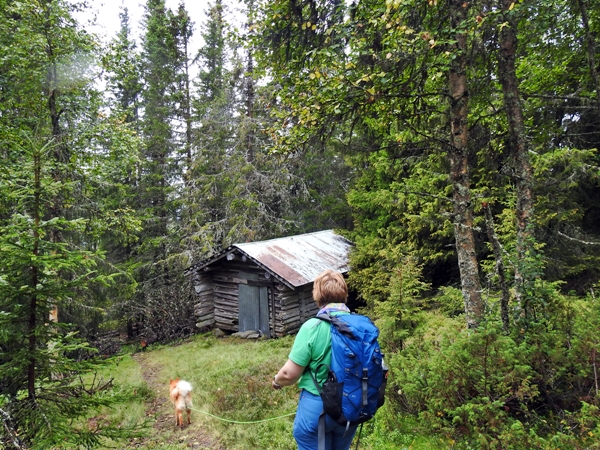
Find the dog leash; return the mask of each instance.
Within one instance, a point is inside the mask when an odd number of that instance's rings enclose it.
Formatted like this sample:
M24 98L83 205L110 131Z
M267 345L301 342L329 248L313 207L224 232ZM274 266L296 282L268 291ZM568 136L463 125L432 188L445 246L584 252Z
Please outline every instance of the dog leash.
M271 421L290 416L297 414L294 412L279 416L261 420L253 421L237 421L224 418L214 415L205 411L200 410L193 408L189 408L192 410L206 415L221 421L230 423L239 424L253 424Z

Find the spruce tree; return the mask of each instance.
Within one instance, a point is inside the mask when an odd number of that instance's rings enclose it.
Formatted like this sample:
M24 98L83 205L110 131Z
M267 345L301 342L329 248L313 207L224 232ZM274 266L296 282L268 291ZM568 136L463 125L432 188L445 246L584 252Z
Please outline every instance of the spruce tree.
M187 89L186 69L189 65L187 46L191 35L192 25L184 8L180 7L177 14L168 9L163 0L148 0L143 21L144 29L141 58L143 81L141 100L143 106L140 123L141 149L138 182L135 189L138 213L143 223L129 261L137 286L135 293L123 306L122 312L130 324L139 324L141 336L149 343L158 340L167 340L191 334L194 330L194 321L187 280L183 279L183 271L189 264L189 260L180 258L180 237L177 232L181 211L181 182L186 179L191 148L189 138L191 131L189 112L190 93ZM165 301L169 303L169 307L165 309Z
M148 0L144 20L146 30L143 39L143 60L144 88L142 96L144 106L142 128L143 145L139 193L141 211L144 218L143 253L149 261L166 258L166 253L169 215L172 211L170 196L174 181L177 177L173 160L174 151L173 134L173 123L175 107L172 95L174 90L173 84L176 77L176 65L175 38L170 27L166 8L163 0Z
M315 206L306 201L308 190L303 180L302 157L293 158L270 153L271 137L264 131L269 120L268 109L275 100L275 87L268 83L261 83L260 72L254 70L254 48L250 45L240 46L239 42L249 42L255 12L249 3L245 35L236 35L226 22L226 10L221 0L216 0L207 10L207 21L199 26L205 43L198 53L199 72L194 113L198 127L194 140L196 150L191 173L190 193L186 195L186 213L190 216L186 233L188 246L195 258L204 258L233 243L264 239L301 232L316 224L305 225L300 218L299 205Z
M98 303L94 292L111 283L113 274L97 270L104 261L98 235L116 224L118 214L107 211L108 204L97 201L96 189L106 182L104 168L100 162L103 154L120 145L116 138L109 148L97 136L116 137L122 130L118 123L103 119L101 97L93 86L92 62L97 54L94 37L82 30L72 15L81 5L62 2L8 2L0 3L0 76L3 80L0 107L0 135L2 139L2 157L0 161L0 337L0 407L3 424L0 442L16 447L51 448L66 445L95 446L104 436L123 437L127 432L113 423L97 429L87 428L85 419L103 405L111 405L119 400L109 381L82 382L102 365L95 349L86 342L97 329L98 317L102 318L105 304ZM119 217L127 223L128 215Z
M142 87L141 68L141 62L136 42L132 38L131 26L128 8L124 7L119 13L120 23L120 29L116 36L109 44L108 52L104 56L102 60L103 67L107 72L107 93L111 95L118 112L125 115L125 122L134 124L134 129L138 129L139 113Z
M83 301L89 291L95 286L110 284L112 277L97 270L104 256L100 250L92 251L75 246L73 242L57 242L53 238L56 230L66 235L83 237L90 223L82 218L47 217L49 206L57 191L68 192L76 189L76 183L56 182L54 175L57 165L54 159L54 140L44 141L34 136L25 135L21 144L13 142L14 147L20 150L20 163L2 171L0 179L0 192L10 205L9 216L0 222L0 250L2 257L0 272L0 383L2 393L0 400L4 424L0 436L6 432L6 442L17 448L21 444L40 449L69 444L94 447L107 437L115 439L132 436L131 427L108 422L98 429L89 428L85 419L104 406L111 406L125 398L112 392L112 381L93 378L87 382L85 375L98 370L104 363L98 358L97 351L79 336L75 327L65 322L63 310ZM58 306L58 322L49 321L50 312Z

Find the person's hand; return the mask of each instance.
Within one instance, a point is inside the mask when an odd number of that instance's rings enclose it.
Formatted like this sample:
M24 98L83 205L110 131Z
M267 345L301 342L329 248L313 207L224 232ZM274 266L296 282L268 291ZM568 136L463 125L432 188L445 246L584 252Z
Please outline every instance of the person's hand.
M284 386L279 385L276 381L276 376L275 376L272 381L272 387L277 390L281 389Z

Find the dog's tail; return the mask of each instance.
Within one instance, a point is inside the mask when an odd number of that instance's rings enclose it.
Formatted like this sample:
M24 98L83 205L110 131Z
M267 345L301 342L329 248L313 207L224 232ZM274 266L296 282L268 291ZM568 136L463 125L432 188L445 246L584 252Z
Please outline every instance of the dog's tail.
M185 403L185 407L189 409L193 406L192 402L191 393L193 389L190 383L186 381L182 380L178 382L177 389L178 387L180 397L183 398L183 399Z

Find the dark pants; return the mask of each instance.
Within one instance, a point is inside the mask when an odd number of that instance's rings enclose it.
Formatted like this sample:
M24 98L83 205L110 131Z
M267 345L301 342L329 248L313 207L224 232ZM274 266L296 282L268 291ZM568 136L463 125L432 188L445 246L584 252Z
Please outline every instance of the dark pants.
M321 398L303 389L301 392L293 428L293 435L298 445L298 450L317 450L318 446L318 423L323 407ZM348 429L338 424L328 416L326 416L325 431L325 436L326 450L348 450L356 432L357 426L353 426Z

